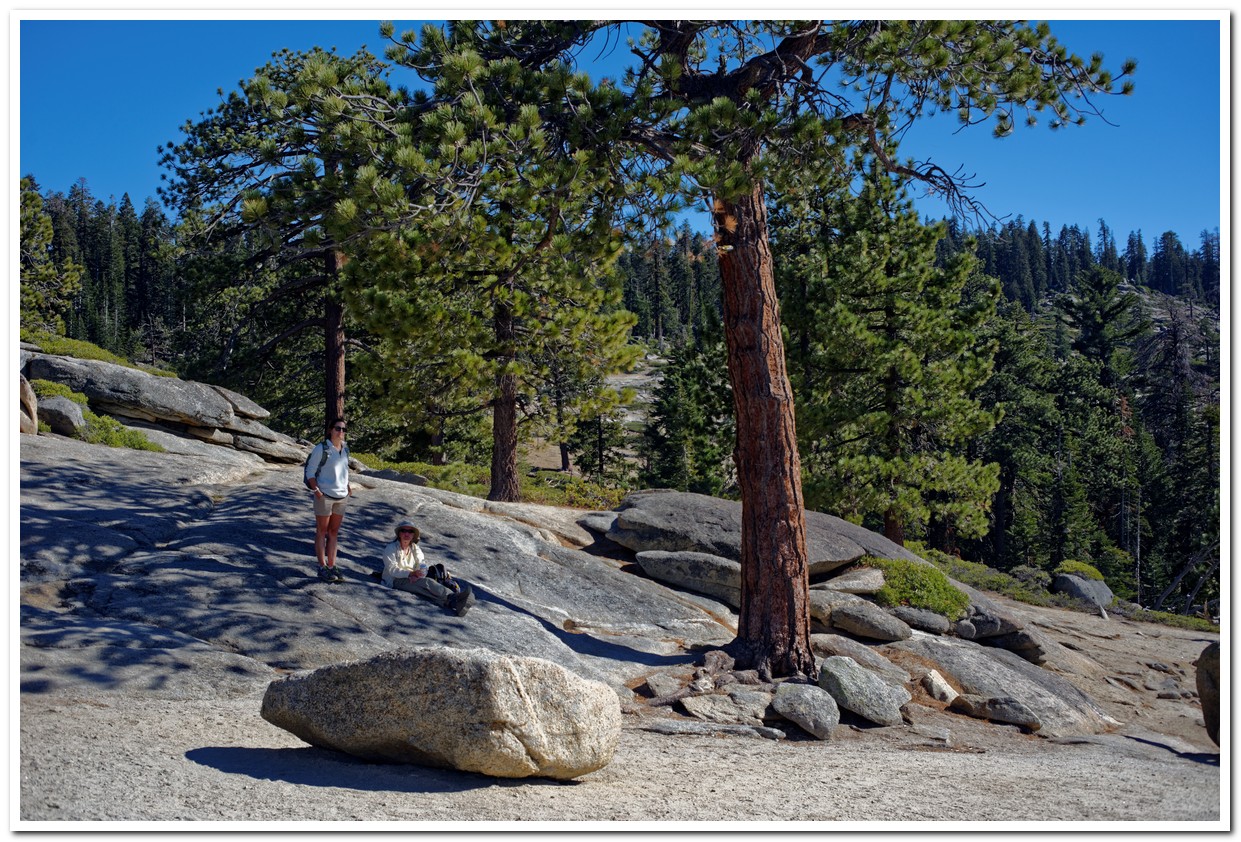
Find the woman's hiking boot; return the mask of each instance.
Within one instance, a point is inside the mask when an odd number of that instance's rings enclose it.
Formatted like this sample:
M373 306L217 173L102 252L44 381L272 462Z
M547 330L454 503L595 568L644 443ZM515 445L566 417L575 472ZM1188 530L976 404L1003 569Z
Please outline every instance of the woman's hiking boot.
M448 600L448 607L455 612L457 616L464 616L476 600L471 588L468 584L464 584L461 591L450 596Z

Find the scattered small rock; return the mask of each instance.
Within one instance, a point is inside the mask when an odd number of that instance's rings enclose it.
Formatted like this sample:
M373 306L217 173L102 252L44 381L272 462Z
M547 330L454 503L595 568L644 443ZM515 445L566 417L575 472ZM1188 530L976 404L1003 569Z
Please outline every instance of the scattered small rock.
M840 709L832 695L818 686L799 684L785 683L780 685L772 701L772 708L782 716L800 727L808 733L822 740L827 740L840 721Z
M960 694L952 702L950 708L976 718L1022 726L1032 731L1037 731L1043 726L1038 717L1024 703L1009 697L985 697L972 694Z
M646 677L646 684L654 697L670 696L683 688L684 682L680 679L665 673L654 673Z
M894 616L912 628L938 635L947 634L951 628L951 622L942 615L926 609L915 608L908 606L895 606L887 610Z
M929 695L938 701L950 704L959 695L937 670L931 670L922 679L922 685Z

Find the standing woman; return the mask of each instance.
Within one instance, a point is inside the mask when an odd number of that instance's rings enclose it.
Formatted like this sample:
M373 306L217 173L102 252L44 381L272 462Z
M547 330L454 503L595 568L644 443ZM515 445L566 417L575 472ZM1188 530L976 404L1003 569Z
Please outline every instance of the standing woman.
M318 577L329 582L341 582L343 578L336 566L338 535L351 491L349 471L349 453L344 441L347 425L343 418L335 418L328 428L328 438L316 446L308 458L305 468L305 482L314 494L314 508L316 519L315 550L319 566Z

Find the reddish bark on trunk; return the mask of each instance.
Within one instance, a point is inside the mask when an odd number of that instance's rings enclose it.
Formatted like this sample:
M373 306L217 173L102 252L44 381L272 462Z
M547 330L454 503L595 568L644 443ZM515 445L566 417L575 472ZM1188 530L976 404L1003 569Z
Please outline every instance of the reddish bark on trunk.
M738 661L767 675L814 674L815 662L811 649L808 602L808 558L805 541L805 519L791 386L787 377L772 259L767 236L767 215L761 186L756 186L750 194L734 201L716 201L714 220L720 254L725 330L737 425L736 464L742 500L742 582L738 637L729 647Z
M325 317L324 321L325 337L325 426L335 418L345 418L345 389L346 385L345 356L346 339L344 325L344 307L338 296L337 278L346 261L345 254L333 248L326 256L327 290L325 297Z
M493 409L493 444L490 477L491 486L488 495L490 501L519 502L521 498L517 464L518 431L517 426L517 399L518 385L516 376L502 369L496 378L497 391ZM505 349L511 347L515 334L514 316L506 303L497 303L494 319L494 327L498 348ZM504 356L500 362L506 362L509 358Z

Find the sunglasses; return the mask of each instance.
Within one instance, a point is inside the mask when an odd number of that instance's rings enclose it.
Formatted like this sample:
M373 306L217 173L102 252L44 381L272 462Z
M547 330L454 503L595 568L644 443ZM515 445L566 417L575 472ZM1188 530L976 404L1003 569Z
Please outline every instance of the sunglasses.
M414 530L410 529L400 529L397 534L410 534L410 535L414 534Z
M341 431L343 432L347 430L347 426L336 426L332 429L336 431Z

